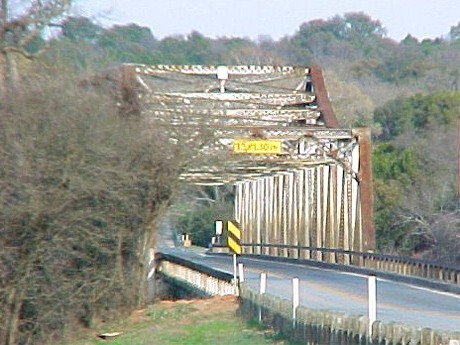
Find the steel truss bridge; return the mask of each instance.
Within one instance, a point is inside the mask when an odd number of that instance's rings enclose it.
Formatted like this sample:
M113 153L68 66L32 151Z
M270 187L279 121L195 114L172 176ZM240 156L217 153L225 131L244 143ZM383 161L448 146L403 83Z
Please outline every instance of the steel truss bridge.
M203 185L235 185L234 217L242 231L243 254L257 254L241 258L249 268L247 278L259 271L274 273L278 285L271 287L276 303L264 298L270 294L245 293L250 283L244 283L242 300L281 315L278 298L291 289L279 277L304 275L303 289L310 289L303 303L307 306L326 300L333 311L339 306L353 307L360 298L355 279L362 279L361 275L376 275L380 278L407 284L381 282L381 286L392 286L380 298L386 301L381 313L390 323L375 322L370 318L349 319L360 329L355 332L346 328L343 315L338 316L340 321L331 321L334 316L328 313L320 323L332 330L360 333L365 329L368 337L397 343L458 344L458 333L438 333L426 328L418 329L421 324L450 330L458 319L454 305L460 288L460 271L458 267L441 266L434 263L373 253L375 238L372 213L373 203L370 130L365 128L341 129L329 102L321 70L317 67L271 66L180 66L162 65L150 66L129 64L122 68L122 111L136 113L153 126L162 126L167 137L175 142L197 147L190 165L180 178L194 184ZM180 247L176 248L159 248L159 253L150 252L148 280L156 272L215 294L235 292L237 280L227 267L233 267L228 256L206 255ZM306 270L305 264L323 268L338 268L359 274L351 276L323 271ZM402 334L401 327L395 320L409 321L406 311L411 309L414 327ZM418 285L452 293L435 294L410 285ZM317 319L306 318L306 328L318 323ZM425 319L436 314L436 321ZM309 311L305 315L313 315L314 311Z
M368 252L375 248L375 240L372 211L373 205L370 130L365 128L340 128L328 98L321 69L317 67L279 66L205 66L139 65L129 64L123 66L122 96L124 108L158 124L164 124L169 136L173 137L185 129L199 136L204 127L211 137L201 148L202 157L198 165L190 167L181 178L195 184L208 185L231 184L235 186L235 199L234 216L243 231L243 253L260 254L346 263L352 258L346 255L337 255L329 250L348 252ZM200 139L191 134L190 145ZM302 247L312 250L298 250Z

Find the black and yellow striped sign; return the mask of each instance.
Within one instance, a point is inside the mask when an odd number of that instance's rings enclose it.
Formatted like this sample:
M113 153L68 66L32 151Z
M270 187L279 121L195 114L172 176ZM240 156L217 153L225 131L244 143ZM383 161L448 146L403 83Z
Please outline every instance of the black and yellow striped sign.
M227 225L228 235L227 241L229 249L234 253L238 255L241 255L242 251L241 246L241 236L242 234L236 221L228 221Z

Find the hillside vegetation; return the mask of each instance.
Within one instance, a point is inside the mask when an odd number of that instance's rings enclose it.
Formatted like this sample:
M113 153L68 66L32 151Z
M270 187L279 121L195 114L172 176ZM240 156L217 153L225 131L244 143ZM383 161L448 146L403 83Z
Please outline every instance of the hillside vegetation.
M325 70L326 86L342 127L369 126L373 131L373 158L376 224L378 249L387 253L416 255L454 265L460 264L460 202L457 193L457 119L460 113L460 24L451 28L448 37L419 41L410 35L399 43L387 38L382 24L363 13L352 13L330 19L302 23L295 34L276 41L264 36L257 41L241 38L206 38L197 31L185 36L173 36L158 40L150 29L133 24L105 28L85 17L62 17L70 1L41 1L21 18L3 18L0 39L0 161L0 344L50 344L59 339L70 326L90 326L97 315L106 315L144 303L147 249L154 244L158 221L174 200L177 204L178 227L189 225L203 244L209 243L214 217L228 214L229 191L205 189L187 193L194 196L192 201L181 196L178 178L193 154L183 144L170 142L158 127L145 128L145 124L117 109L115 88L99 86L91 76L104 75L109 86L116 81L106 71L122 63L169 64L254 64L319 65ZM52 23L54 35L45 41L42 31Z

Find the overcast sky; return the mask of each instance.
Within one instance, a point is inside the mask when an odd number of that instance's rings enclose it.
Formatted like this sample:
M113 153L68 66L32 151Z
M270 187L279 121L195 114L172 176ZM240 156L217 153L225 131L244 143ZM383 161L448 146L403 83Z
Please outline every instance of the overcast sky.
M275 39L294 34L302 23L319 18L327 20L336 15L342 15L348 12L363 12L380 21L387 30L388 36L399 41L409 34L420 39L441 37L447 35L452 25L460 23L460 0L308 0L80 0L78 8L80 14L100 20L107 24L124 24L133 23L149 27L156 38L177 34L185 35L195 30L209 37L247 37L255 40L259 35L268 35Z

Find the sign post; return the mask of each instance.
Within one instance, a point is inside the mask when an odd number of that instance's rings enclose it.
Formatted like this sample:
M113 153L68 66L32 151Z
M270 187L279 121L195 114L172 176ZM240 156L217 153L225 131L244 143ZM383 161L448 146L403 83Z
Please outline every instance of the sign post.
M234 278L233 276L234 282L234 289L235 293L233 293L237 296L239 296L238 286L237 279L237 255L235 254L233 254L233 272Z
M227 226L228 235L227 242L229 248L233 253L233 263L234 279L234 283L235 295L238 295L237 272L237 255L241 255L242 251L241 246L241 231L236 221L228 221Z

